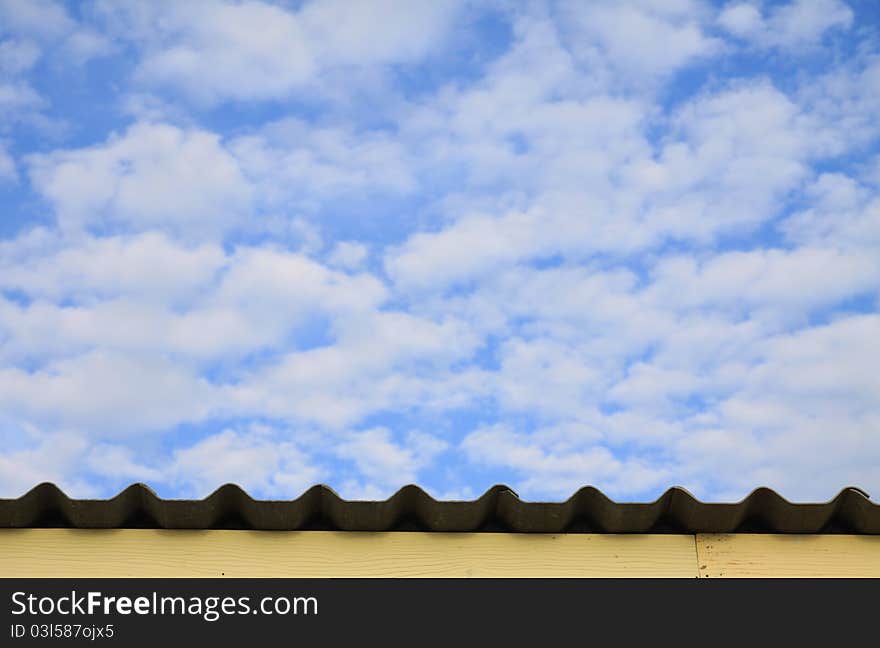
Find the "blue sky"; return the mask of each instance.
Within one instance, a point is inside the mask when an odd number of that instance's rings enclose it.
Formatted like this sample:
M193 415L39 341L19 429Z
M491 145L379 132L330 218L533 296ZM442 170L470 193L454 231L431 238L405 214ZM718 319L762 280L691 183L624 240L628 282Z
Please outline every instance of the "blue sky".
M157 2L0 0L0 496L17 496L41 481L53 480L75 496L109 496L136 480L169 497L203 497L225 482L238 482L255 496L290 498L321 481L348 498L384 498L406 483L417 483L438 498L472 498L494 483L507 483L526 499L561 499L592 483L619 500L646 500L677 484L708 500L736 500L761 485L796 500L827 499L848 484L880 492L880 17L876 3L829 0L701 2L693 0L534 2L435 0L428 2Z

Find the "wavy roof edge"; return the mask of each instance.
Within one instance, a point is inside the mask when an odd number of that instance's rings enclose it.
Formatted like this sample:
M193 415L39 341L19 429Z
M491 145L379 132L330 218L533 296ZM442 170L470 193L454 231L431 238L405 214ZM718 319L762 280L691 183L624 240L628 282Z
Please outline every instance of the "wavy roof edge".
M511 488L503 485L492 486L479 498L469 501L436 500L417 485L406 485L385 501L346 501L326 485L315 485L294 500L255 500L239 486L227 483L202 500L162 499L146 484L132 484L111 499L71 499L55 484L42 483L16 499L0 499L0 528L64 527L83 528L241 529L274 530L410 531L464 532L468 531L635 533L720 533L743 532L880 534L880 504L873 503L865 492L855 487L844 488L834 499L820 503L792 503L770 488L758 488L737 503L703 503L681 487L672 487L651 503L615 502L595 487L584 486L563 502L535 502L521 500Z

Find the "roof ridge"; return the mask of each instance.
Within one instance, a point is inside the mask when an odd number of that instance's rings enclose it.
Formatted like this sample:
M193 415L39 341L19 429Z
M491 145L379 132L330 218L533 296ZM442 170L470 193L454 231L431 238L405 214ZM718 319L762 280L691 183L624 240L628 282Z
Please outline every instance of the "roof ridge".
M293 500L257 500L237 484L224 484L202 500L162 499L146 484L132 484L110 499L72 499L53 483L41 483L16 499L0 499L0 529L51 526L83 528L117 528L146 527L176 529L238 528L274 530L293 530L322 528L357 531L419 530L431 531L469 531L496 530L555 533L579 531L622 533L683 532L739 532L821 533L836 532L880 534L880 504L872 503L865 492L855 487L845 487L834 499L819 503L793 503L769 488L758 488L737 503L702 502L682 487L671 487L653 502L616 502L591 485L580 488L563 502L524 501L507 485L494 485L473 501L437 500L416 484L404 486L384 501L346 500L325 484L314 485Z

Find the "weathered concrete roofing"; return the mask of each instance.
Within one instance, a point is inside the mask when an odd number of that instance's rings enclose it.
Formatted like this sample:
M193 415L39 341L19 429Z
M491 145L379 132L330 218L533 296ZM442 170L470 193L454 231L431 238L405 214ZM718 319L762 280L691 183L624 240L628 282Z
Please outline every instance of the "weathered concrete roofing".
M474 501L437 501L417 486L405 486L385 501L345 501L327 486L316 485L294 500L275 501L255 500L237 485L224 485L203 500L160 499L147 485L133 484L109 500L71 499L54 484L44 482L17 499L0 499L0 528L59 527L92 528L241 529L276 530L405 531L494 531L548 533L732 533L736 532L880 534L880 506L870 501L867 494L856 488L844 488L833 500L823 503L791 503L771 489L760 488L738 503L701 503L683 488L671 488L652 503L620 503L611 500L594 487L583 487L564 502L529 502L521 500L512 489L501 485L492 487Z

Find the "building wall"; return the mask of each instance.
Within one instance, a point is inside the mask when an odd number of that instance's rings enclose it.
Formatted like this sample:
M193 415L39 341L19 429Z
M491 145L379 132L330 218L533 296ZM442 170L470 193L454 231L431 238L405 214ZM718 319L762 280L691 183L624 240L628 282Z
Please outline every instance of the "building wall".
M92 530L72 529L0 529L0 577L689 577L880 577L880 536L832 535L711 534L684 535L660 534L550 534L398 532L378 533L314 531L283 532L219 530L195 531L139 529Z

